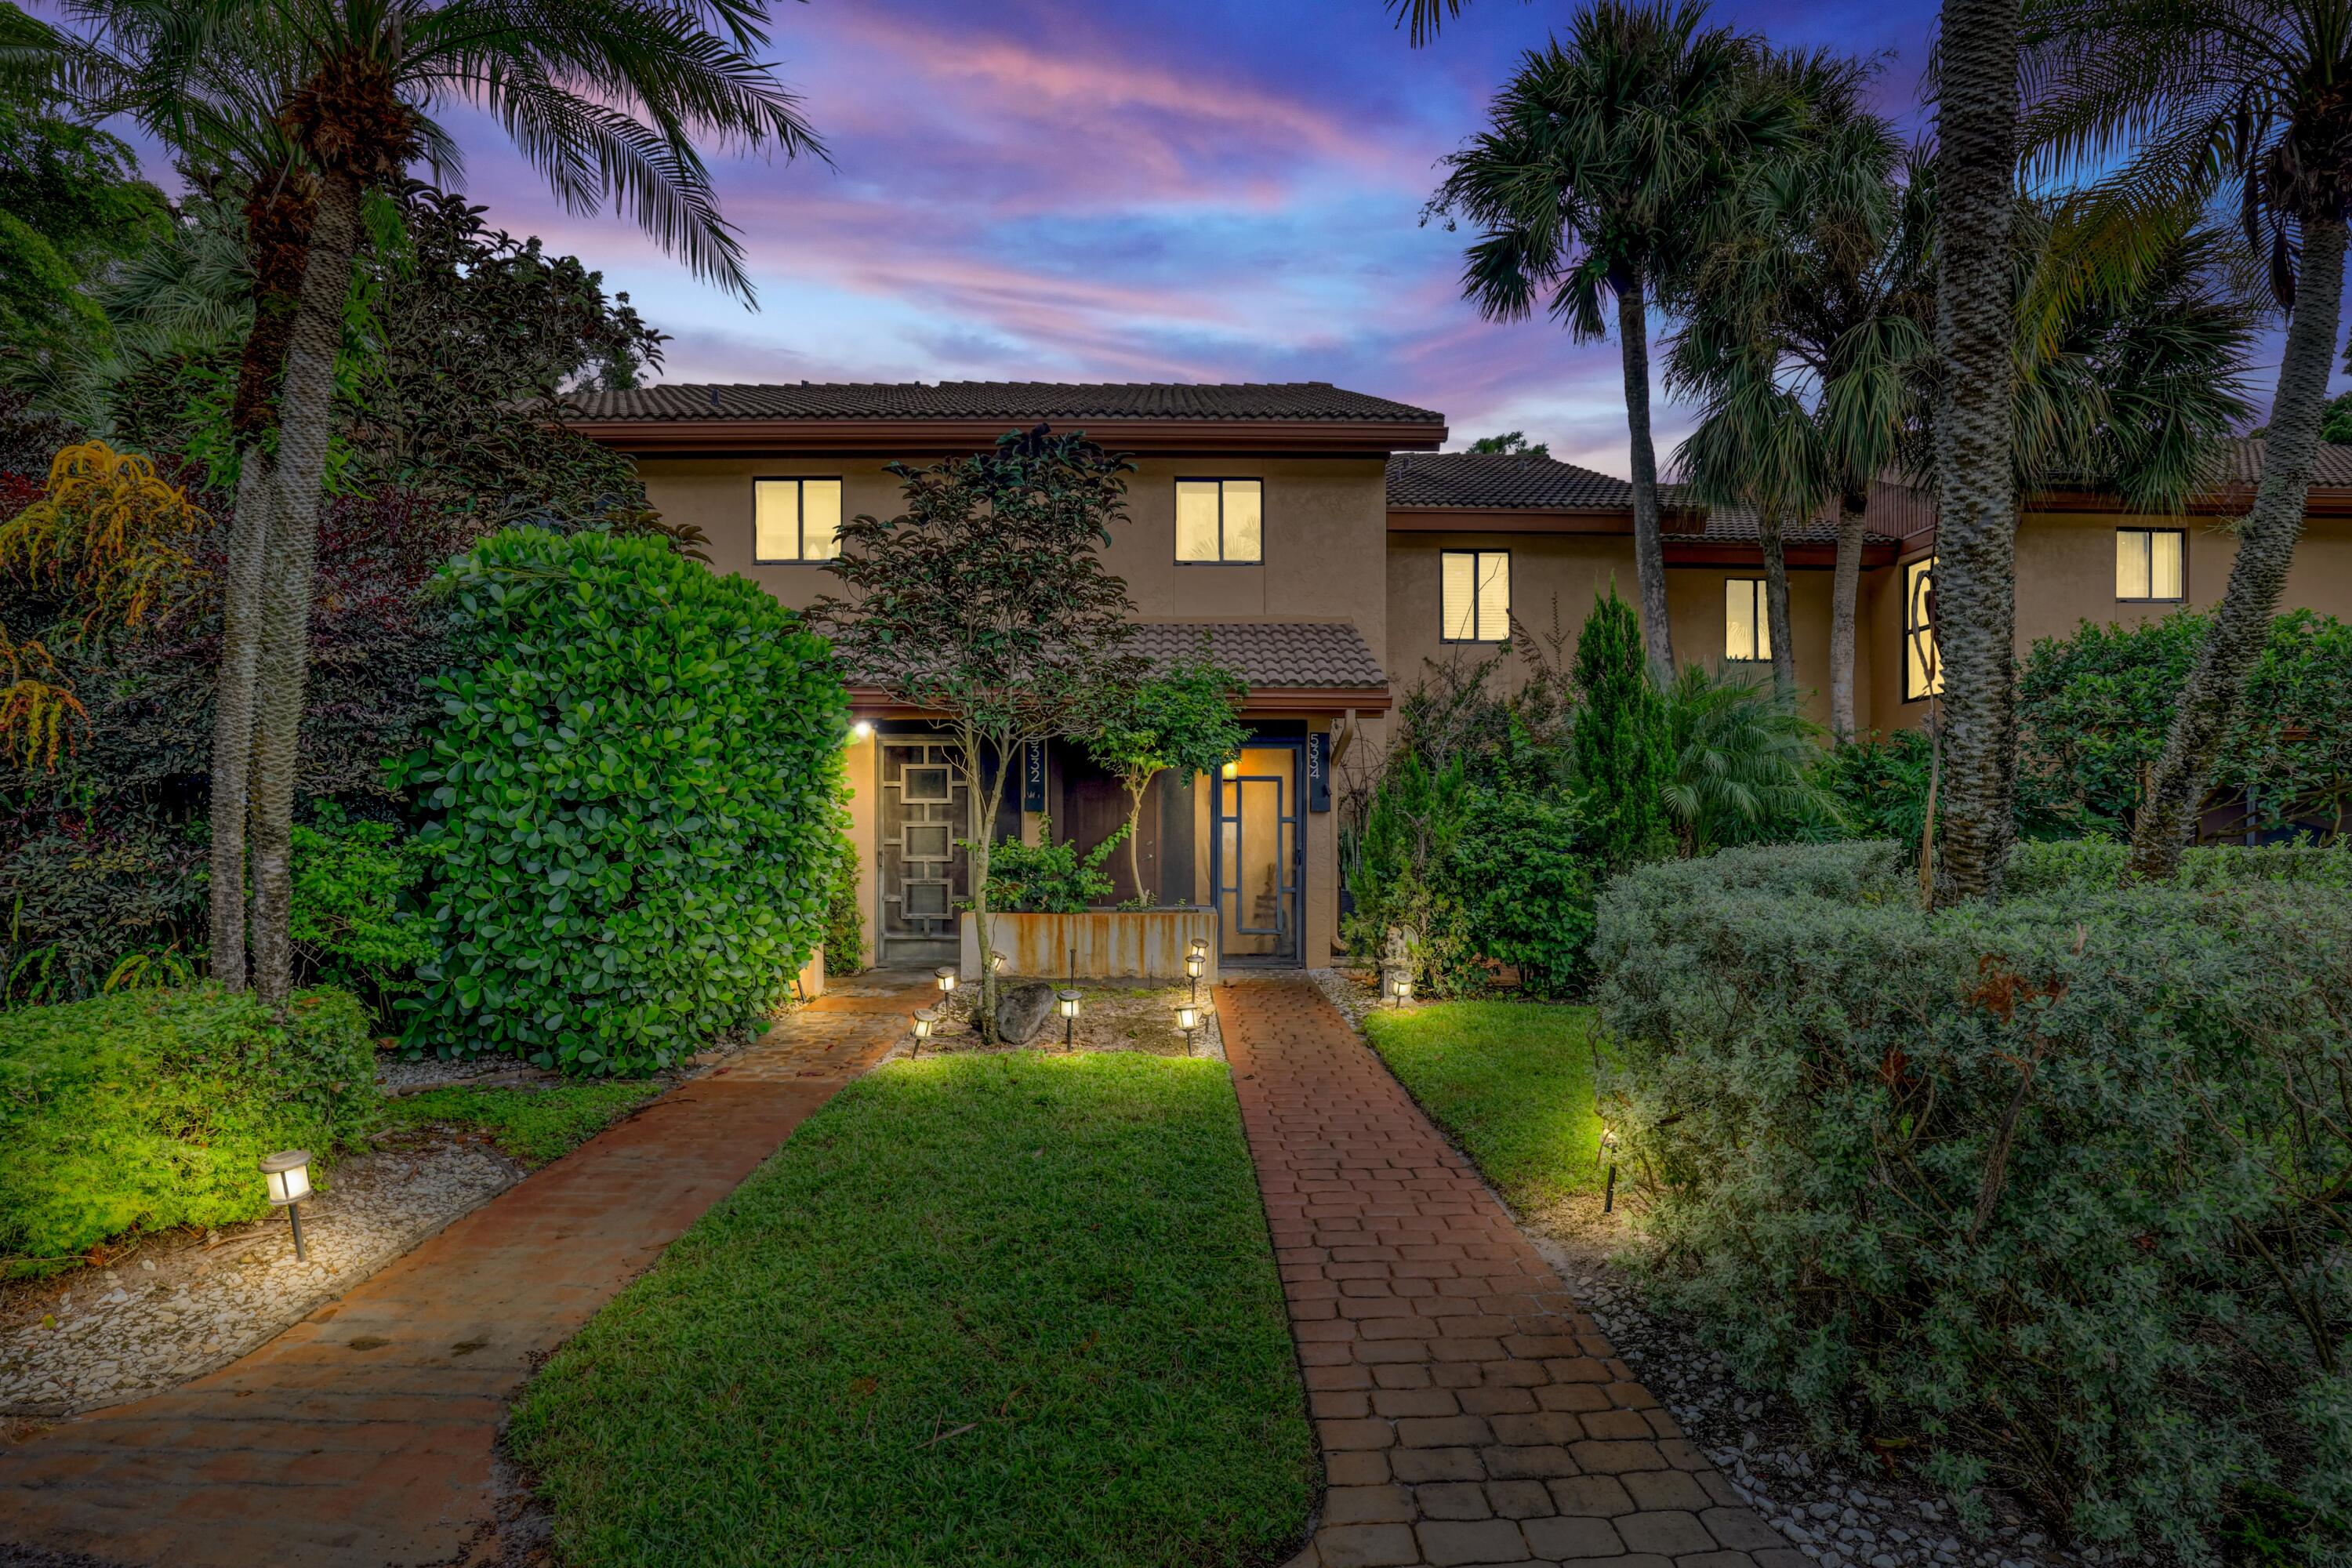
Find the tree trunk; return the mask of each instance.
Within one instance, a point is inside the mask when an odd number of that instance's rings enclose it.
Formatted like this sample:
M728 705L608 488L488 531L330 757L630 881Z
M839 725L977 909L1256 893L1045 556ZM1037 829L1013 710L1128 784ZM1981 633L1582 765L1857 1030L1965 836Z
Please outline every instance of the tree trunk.
M985 772L985 744L981 737L967 734L959 741L968 775L973 781L972 798L980 821L974 824L968 858L974 930L979 952L980 1002L974 1021L979 1038L986 1045L996 1041L994 1015L999 993L998 977L992 961L992 939L988 888L994 826L1002 805L1005 772L1020 754L1017 743L997 747L1000 764L992 774ZM982 778L990 780L985 790L980 784Z
M2238 550L2225 593L2199 652L2135 824L2130 874L2146 880L2165 879L2176 873L2183 848L2192 837L2217 752L2263 650L2303 526L2341 313L2347 230L2342 217L2304 219L2302 266L2265 445L2262 477L2252 508L2238 531Z
M1797 690L1790 616L1788 572L1780 521L1775 509L1764 508L1758 514L1759 546L1765 572L1768 639L1776 696L1785 702L1793 703Z
M1863 497L1848 494L1842 498L1832 587L1832 615L1831 631L1831 715L1833 738L1840 745L1853 741L1856 731L1855 668L1859 584L1865 536L1866 502Z
M276 506L262 601L251 777L252 943L256 989L270 1006L282 1007L292 987L290 834L308 659L308 626L324 473L334 415L334 373L358 233L360 193L355 182L337 175L322 190L289 348L281 397Z
M1156 904L1157 898L1148 894L1141 879L1139 854L1139 822L1146 791L1156 773L1146 777L1143 783L1130 788L1130 811L1128 822L1128 852L1136 898L1147 904Z
M2010 242L2014 200L2018 0L1948 0L1943 12L1943 69L1937 122L1938 254L1937 347L1942 373L1936 414L1939 544L1935 573L1945 743L1940 868L1948 893L1966 899L1996 895L2013 836L2016 752L2014 687L2014 560L2017 511L2013 473L2013 342L2016 331Z
M246 921L246 848L261 600L276 499L273 452L282 374L315 221L315 194L304 174L282 168L257 174L244 207L247 252L253 270L254 321L243 347L229 425L240 449L237 491L226 554L221 664L216 685L214 744L209 783L212 832L209 961L212 977L234 990L247 984Z
M1651 676L1662 690L1671 681L1674 668L1661 534L1656 463L1651 425L1649 363L1645 294L1638 276L1617 289L1622 358L1630 439L1634 545L1643 647Z
M257 444L246 447L241 459L235 509L227 542L223 601L223 641L216 686L215 724L209 786L211 821L209 968L212 978L234 991L247 986L245 900L248 769L252 756L260 613L274 489L272 464L267 449Z

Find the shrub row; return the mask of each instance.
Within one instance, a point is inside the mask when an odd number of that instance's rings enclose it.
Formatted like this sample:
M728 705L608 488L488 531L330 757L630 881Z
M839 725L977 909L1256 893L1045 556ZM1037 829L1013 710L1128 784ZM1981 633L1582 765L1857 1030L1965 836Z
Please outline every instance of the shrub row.
M1785 1390L1837 1442L1884 1439L1964 1500L1987 1479L2020 1489L2082 1538L2165 1548L2209 1563L2226 1532L2293 1541L2291 1561L2343 1563L2352 1500L2352 1243L2343 1195L2352 1178L2352 910L2342 855L2207 854L2176 885L2116 889L2112 846L2051 846L2024 852L2009 902L1923 914L1895 845L1863 844L1745 850L1643 868L1614 882L1599 909L1597 1001L1624 1047L1608 1102L1647 1205L1657 1288L1705 1324L1748 1378Z
M327 1157L362 1129L375 1105L373 1050L363 1014L348 994L325 988L297 994L282 1027L253 996L207 985L175 992L131 991L73 1004L0 1012L0 1259L11 1272L63 1267L88 1247L131 1228L225 1224L257 1218L268 1207L257 1161L269 1152L297 1146Z

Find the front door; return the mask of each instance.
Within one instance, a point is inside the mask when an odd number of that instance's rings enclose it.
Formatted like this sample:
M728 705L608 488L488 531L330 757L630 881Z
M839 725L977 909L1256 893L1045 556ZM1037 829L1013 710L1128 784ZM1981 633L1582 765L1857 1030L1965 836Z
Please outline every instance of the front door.
M972 791L950 748L917 738L885 737L880 743L879 878L881 902L877 937L878 958L884 964L932 964L958 962L959 945L956 902L970 896L968 859L956 842L971 834Z
M1216 790L1213 862L1223 962L1296 964L1301 961L1303 859L1300 790L1300 742L1257 742L1247 746L1219 777Z

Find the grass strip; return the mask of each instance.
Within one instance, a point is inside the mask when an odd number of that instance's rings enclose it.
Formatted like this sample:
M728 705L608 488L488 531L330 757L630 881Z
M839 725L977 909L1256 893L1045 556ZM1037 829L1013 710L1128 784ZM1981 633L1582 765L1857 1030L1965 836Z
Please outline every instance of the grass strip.
M1538 1209L1574 1194L1599 1190L1603 1175L1596 1162L1601 1127L1593 1093L1592 1014L1586 1006L1474 1001L1433 1004L1367 1016L1364 1030L1374 1047L1426 1112L1465 1150L1486 1178L1516 1209Z
M437 1126L485 1131L508 1154L531 1167L546 1163L569 1152L644 1101L654 1089L649 1085L622 1081L576 1084L541 1089L509 1087L446 1087L389 1100L383 1106L386 1125L402 1131Z
M898 1062L852 1084L554 1357L518 1404L509 1435L553 1510L562 1559L574 1564L1261 1564L1280 1562L1304 1532L1318 1468L1280 1289L1230 1080L1221 1062L1123 1055L1018 1054Z

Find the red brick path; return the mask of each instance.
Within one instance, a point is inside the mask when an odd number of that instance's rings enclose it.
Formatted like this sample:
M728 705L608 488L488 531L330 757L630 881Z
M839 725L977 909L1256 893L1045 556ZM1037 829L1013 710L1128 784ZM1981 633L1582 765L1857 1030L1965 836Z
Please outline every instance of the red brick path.
M65 1423L0 1454L0 1562L13 1546L82 1552L110 1562L184 1568L366 1568L495 1561L493 1447L509 1403L538 1361L654 1261L669 1241L764 1160L803 1119L885 1053L901 1034L912 993L822 997L724 1071L686 1084L508 1191L236 1363L173 1391Z
M1222 1027L1261 1185L1329 1481L1320 1530L1292 1568L1608 1562L1620 1568L1811 1568L1807 1561L1737 1498L1633 1375L1485 1186L1332 1006L1308 982L1242 982L1220 986Z

